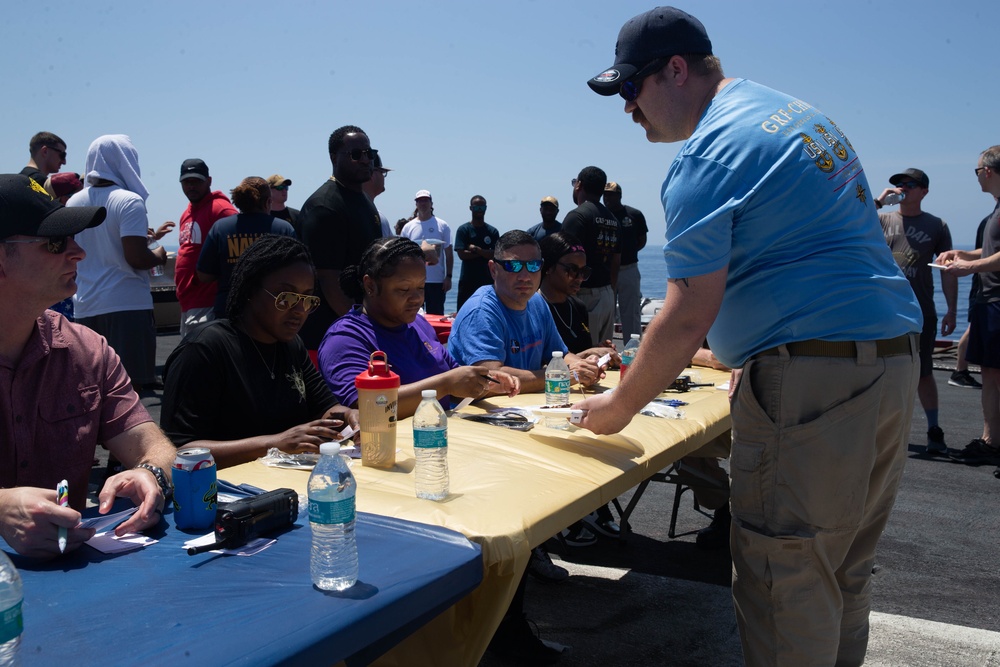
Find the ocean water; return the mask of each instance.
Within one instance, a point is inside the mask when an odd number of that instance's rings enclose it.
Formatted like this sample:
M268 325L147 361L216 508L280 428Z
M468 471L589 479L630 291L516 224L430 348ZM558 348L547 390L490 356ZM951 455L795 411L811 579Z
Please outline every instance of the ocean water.
M661 242L651 238L649 245L639 253L639 269L641 277L641 289L644 298L663 299L666 293L666 275ZM957 322L955 333L946 337L938 335L938 339L958 340L968 325L968 296L971 284L971 276L959 278L958 295ZM934 297L939 320L947 310L943 293L940 287L940 275L934 270L935 290ZM451 313L456 311L457 281L452 290L446 295L445 312ZM456 266L456 276L459 271Z

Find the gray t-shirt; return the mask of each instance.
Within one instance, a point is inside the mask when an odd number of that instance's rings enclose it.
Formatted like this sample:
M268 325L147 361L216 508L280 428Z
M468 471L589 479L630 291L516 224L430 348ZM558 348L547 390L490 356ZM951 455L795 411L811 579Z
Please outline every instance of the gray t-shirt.
M952 249L952 241L949 229L942 219L925 212L917 216L904 216L898 211L879 213L879 219L888 245L897 264L910 283L926 320L929 315L936 319L933 295L934 287L930 264L936 255Z
M990 257L1000 251L1000 201L989 217L984 228L982 251L982 258ZM984 272L979 274L981 281L981 291L977 298L978 302L992 302L1000 300L1000 272Z

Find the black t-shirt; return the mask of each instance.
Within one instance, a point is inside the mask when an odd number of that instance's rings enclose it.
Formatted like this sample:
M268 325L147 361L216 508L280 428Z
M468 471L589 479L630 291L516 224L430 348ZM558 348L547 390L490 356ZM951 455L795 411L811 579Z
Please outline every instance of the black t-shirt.
M456 251L467 249L471 245L487 249L492 252L499 237L499 233L497 229L486 223L481 227L477 227L471 222L467 222L459 227L456 233L454 247ZM479 287L493 282L488 266L488 258L476 257L469 259L463 259L459 283L463 285Z
M161 428L177 447L201 439L227 441L282 432L290 428L319 418L337 401L309 357L300 339L287 343L264 344L256 342L224 318L208 324L180 344L169 356L164 371L164 390L161 413ZM271 379L271 367L276 379Z
M224 317L232 273L239 258L245 250L259 238L267 234L274 234L294 237L294 231L290 224L285 221L274 218L270 213L241 213L236 215L220 219L213 225L204 242L197 264L197 270L218 277L218 287L214 309L216 317Z
M586 201L565 216L561 231L572 234L583 244L587 257L587 262L593 271L591 277L584 283L584 287L591 288L603 287L611 284L611 264L613 255L621 252L621 245L619 233L619 222L609 209L601 203Z
M372 242L382 236L381 219L376 208L369 197L362 192L349 189L331 178L317 189L306 201L299 213L298 224L300 238L308 247L317 270L340 270L359 263L363 253ZM321 299L321 306L310 315L300 333L301 337L308 349L316 350L329 327L341 313L335 313L326 302L321 290L316 290Z
M571 353L579 353L592 347L588 312L583 302L570 295L564 303L547 302L554 321L561 338Z
M297 224L299 214L299 210L287 206L283 209L279 210L272 210L271 213L274 217L290 222L295 230L297 235L301 236L300 230Z
M21 175L25 175L35 181L40 185L44 186L46 178L36 167L26 166L20 172Z
M621 266L638 263L638 238L640 233L647 234L648 230L647 224L642 212L635 208L624 204L620 210L609 208L619 221L620 225L621 255Z

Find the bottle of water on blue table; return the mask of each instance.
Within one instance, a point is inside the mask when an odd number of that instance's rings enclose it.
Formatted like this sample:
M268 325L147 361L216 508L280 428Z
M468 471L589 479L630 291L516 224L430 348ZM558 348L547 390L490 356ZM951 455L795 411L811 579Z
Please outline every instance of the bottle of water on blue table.
M356 509L356 481L340 451L339 443L329 442L320 446L321 457L311 474L308 483L308 504L312 538L310 569L313 583L320 589L338 591L354 586L358 577L358 556L355 533Z
M6 553L0 550L0 667L10 667L20 664L19 655L19 649L23 627L22 612L23 589L21 577Z

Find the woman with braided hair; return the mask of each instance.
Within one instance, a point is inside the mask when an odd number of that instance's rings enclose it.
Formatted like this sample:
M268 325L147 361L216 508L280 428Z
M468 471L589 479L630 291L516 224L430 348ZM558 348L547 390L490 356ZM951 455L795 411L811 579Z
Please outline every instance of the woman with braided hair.
M398 417L404 418L413 414L421 399L421 390L434 389L447 409L451 397L481 397L492 394L516 395L521 387L518 380L507 373L470 366L459 366L439 342L433 329L418 312L424 302L425 258L420 246L405 237L378 238L367 248L358 265L346 267L340 276L341 290L358 304L333 324L324 337L319 349L319 365L323 376L339 401L346 406L356 406L358 401L354 378L368 367L370 354L378 349L385 352L393 369L400 377L401 385L398 396Z
M309 313L317 307L320 299L314 295L315 274L307 248L294 237L263 235L241 255L233 271L226 309L226 318L212 322L182 342L166 361L161 427L175 445L209 447L220 468L260 458L272 447L290 453L317 453L319 444L336 438L347 422L358 430L357 412L339 405L312 362L298 334Z

